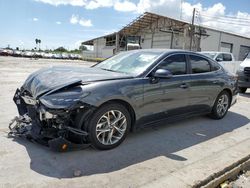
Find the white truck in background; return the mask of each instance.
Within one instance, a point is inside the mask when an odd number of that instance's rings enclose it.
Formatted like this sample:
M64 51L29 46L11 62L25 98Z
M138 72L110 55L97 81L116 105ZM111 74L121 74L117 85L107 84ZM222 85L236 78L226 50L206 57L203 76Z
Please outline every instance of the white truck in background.
M232 53L226 52L207 51L202 51L204 52L200 52L200 53L209 57L213 59L219 63L227 70L232 73L236 73L240 65L241 61L235 61L235 59Z
M241 93L245 93L248 87L249 89L250 87L250 52L245 59L240 65L238 71L237 69L238 80L239 90Z

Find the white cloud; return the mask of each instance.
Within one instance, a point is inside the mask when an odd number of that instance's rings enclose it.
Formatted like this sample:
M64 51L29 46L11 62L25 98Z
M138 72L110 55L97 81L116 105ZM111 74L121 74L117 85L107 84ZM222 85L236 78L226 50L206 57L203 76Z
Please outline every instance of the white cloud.
M79 16L73 14L70 19L70 23L73 24L77 24L79 20Z
M93 26L91 20L89 19L85 20L87 19L81 18L78 23L83 26L88 27L89 27Z
M137 9L137 8L136 4L133 3L129 1L126 0L122 2L118 1L114 4L114 9L118 11L127 12L136 11Z
M93 26L92 21L89 19L80 18L78 15L75 15L73 14L70 19L70 23L73 24L80 24L80 25L85 27L89 27Z
M192 5L184 1L183 6L183 19L189 21L191 20L193 7L194 8L196 8L198 12L198 16L197 14L198 19L194 20L197 21L194 23L222 30L231 32L236 33L250 37L250 18L250 14L238 11L237 13L233 14L227 14L225 13L226 7L221 3L217 3L210 7L203 7L202 4L198 3L199 4ZM243 18L249 20L244 22Z
M128 12L139 14L141 14L146 11L155 13L174 18L183 19L189 22L191 22L193 8L195 8L201 12L205 16L201 16L200 20L196 20L196 23L200 23L200 24L241 34L245 35L250 36L250 23L246 21L245 22L241 19L250 19L250 14L248 13L239 11L234 13L226 14L226 7L221 3L217 3L209 7L205 7L200 3L192 4L183 0L138 0L136 3L131 0L34 0L36 1L50 4L56 6L62 5L81 6L87 9L95 9L103 7L111 7L117 11ZM86 20L72 15L70 22L73 24L80 24L81 19L81 25L86 26L92 26L91 20ZM240 19L224 19L217 19L214 17L222 17L224 16L230 16L235 17ZM182 14L180 13L182 8Z
M177 17L180 15L181 0L158 0L154 1L150 0L140 0L137 5L137 11L138 13L142 13L146 11L157 13L159 13L166 16Z
M217 3L209 7L204 7L201 3L193 4L184 1L181 5L181 0L158 0L154 1L150 0L140 0L137 5L137 12L142 13L146 11L156 13L162 15L168 16L174 18L180 19L180 17L186 21L191 22L193 10L195 7L198 13L194 23L207 26L214 28L240 34L245 35L250 37L250 14L245 12L239 12L232 14L226 14L226 7L221 3ZM229 17L234 17L239 19L233 19ZM244 22L243 19L249 20ZM182 16L180 15L182 11Z
M63 5L67 5L78 6L82 6L86 5L86 0L36 0L34 1L46 3L52 5L56 6Z
M102 7L112 7L115 1L118 1L116 0L33 0L35 1L44 3L49 4L54 6L65 5L78 6L82 6L86 8L87 9L94 9Z
M89 0L91 1L86 1L86 3L85 8L88 9L94 9L102 7L112 7L114 4L115 0Z
M59 25L62 23L59 21L57 21L56 24Z
M37 20L39 19L34 17L32 20L35 22L39 21Z

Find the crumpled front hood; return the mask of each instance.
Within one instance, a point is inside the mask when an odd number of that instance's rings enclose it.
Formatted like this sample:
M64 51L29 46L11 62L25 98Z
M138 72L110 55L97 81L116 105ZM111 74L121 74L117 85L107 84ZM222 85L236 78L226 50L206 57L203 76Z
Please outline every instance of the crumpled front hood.
M131 75L126 75L128 74L107 71L97 68L93 67L91 68L83 67L60 66L56 67L53 67L49 68L41 69L31 74L27 79L22 87L26 90L30 92L34 98L40 95L52 90L76 83L80 83L98 81L109 80L116 79L131 78Z

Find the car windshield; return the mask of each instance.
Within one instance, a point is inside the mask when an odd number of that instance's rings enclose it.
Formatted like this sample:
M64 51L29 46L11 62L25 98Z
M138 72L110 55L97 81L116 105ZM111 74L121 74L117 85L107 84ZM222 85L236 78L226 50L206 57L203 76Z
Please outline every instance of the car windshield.
M246 58L246 59L250 59L250 54L249 52Z
M164 52L160 51L159 52L139 51L135 52L129 51L131 52L122 52L98 64L95 67L110 71L119 72L136 75L138 75L144 72L147 68L151 66L158 57Z
M217 54L212 52L210 53L206 52L202 52L202 54L212 59L214 59L214 58L216 55Z

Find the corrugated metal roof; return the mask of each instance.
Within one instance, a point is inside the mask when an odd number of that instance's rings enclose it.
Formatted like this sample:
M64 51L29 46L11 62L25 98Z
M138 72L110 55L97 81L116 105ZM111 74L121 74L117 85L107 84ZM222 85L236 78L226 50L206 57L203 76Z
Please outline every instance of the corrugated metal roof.
M124 35L134 35L140 31L148 27L153 23L160 19L160 18L169 19L175 26L181 30L183 29L183 26L187 24L190 25L190 23L186 21L176 19L169 17L164 16L149 12L145 12L145 13L139 16L134 20L127 25L122 28L122 29L117 32ZM224 31L209 27L201 25L195 25L197 26L206 29L214 30L217 31L232 35L245 38L250 39L249 37L243 36L235 33ZM117 34L115 33L114 33L107 35L98 37L87 41L83 42L83 44L88 45L93 45L93 40L104 37L105 37Z

